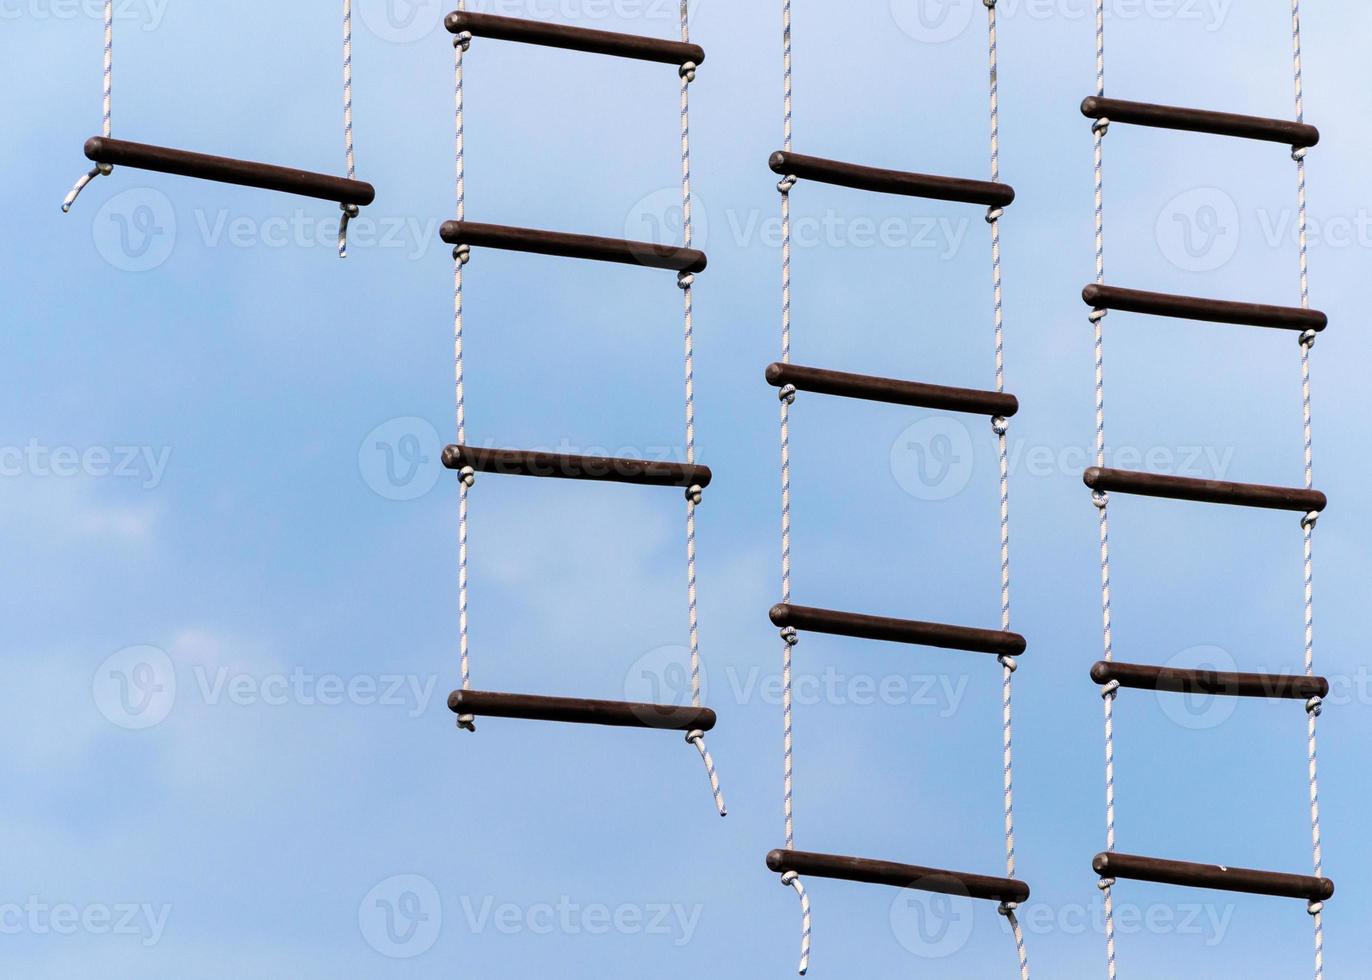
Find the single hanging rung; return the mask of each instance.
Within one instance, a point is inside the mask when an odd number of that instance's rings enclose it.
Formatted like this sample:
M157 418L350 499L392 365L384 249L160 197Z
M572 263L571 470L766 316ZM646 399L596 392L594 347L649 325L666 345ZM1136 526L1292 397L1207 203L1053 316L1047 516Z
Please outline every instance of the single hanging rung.
M1297 330L1323 331L1328 323L1327 316L1319 310L1175 295L1103 285L1091 284L1083 288L1082 296L1085 303L1095 309L1104 309L1203 321Z
M956 626L783 604L772 606L768 616L776 627L855 637L1002 655L1018 656L1026 650L1026 642L1023 636L1013 632Z
M777 873L795 872L801 875L875 884L996 901L1021 903L1029 899L1030 889L1024 881L854 857L778 849L770 852L766 859L767 867Z
M465 33L480 37L574 50L590 53L678 65L689 63L699 66L705 59L705 51L699 45L627 34L573 27L533 20L486 14L458 11L447 14L445 21L446 29L455 35Z
M869 167L777 150L770 158L769 166L776 174L863 190L998 207L1008 206L1014 199L1015 193L1010 184L922 174Z
M1092 860L1093 869L1103 878L1118 878L1281 897L1300 898L1312 901L1324 901L1334 896L1334 883L1327 878L1178 861L1116 853L1100 853Z
M1325 678L1316 676L1223 672L1199 668L1164 667L1123 663L1116 661L1099 661L1091 669L1091 678L1102 686L1116 681L1120 687L1180 693L1224 696L1306 700L1313 697L1326 697L1329 691L1329 683Z
M342 205L366 206L374 202L375 190L369 183L291 168L252 162L102 137L93 137L85 143L85 155L93 162L277 191L336 202Z
M446 468L459 471L467 467L479 472L507 475L624 483L656 486L707 487L712 479L712 471L706 466L672 462L596 456L451 445L443 449L442 460Z
M448 221L441 226L440 234L443 241L456 246L486 247L548 255L595 260L696 273L706 269L707 259L703 252L691 248L463 221Z
M1018 412L1019 404L1015 396L1008 394L928 384L807 367L786 363L772 363L766 370L766 381L778 389L790 385L798 390L888 403L1010 418Z
M1327 497L1321 491L1171 476L1115 469L1091 467L1083 475L1083 480L1090 489L1102 492L1113 492L1259 508L1312 512L1322 511L1327 505Z
M1111 122L1243 138L1288 144L1298 148L1315 146L1321 135L1316 127L1298 122L1090 96L1082 102L1081 111L1087 118L1108 118Z
M718 718L710 708L643 703L459 690L451 693L448 706L454 714L623 727L685 731L709 731L715 727Z

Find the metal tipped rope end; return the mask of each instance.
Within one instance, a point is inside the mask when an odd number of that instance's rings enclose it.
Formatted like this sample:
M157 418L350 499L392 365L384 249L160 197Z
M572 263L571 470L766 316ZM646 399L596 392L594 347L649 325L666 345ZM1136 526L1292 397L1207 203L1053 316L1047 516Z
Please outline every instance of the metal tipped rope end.
M728 813L722 793L718 776L713 759L705 744L703 731L693 730L687 734L685 741L697 748L705 767L717 809L721 817L727 817Z
M802 913L802 937L801 956L798 968L798 975L804 976L808 971L811 946L811 933L812 929L810 905L805 889L798 873L790 870L781 876L781 885L793 888L799 897Z

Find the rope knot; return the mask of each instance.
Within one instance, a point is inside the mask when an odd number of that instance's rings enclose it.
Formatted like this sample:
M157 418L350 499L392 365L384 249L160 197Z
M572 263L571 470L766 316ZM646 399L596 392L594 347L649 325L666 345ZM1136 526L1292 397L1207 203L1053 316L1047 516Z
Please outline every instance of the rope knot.
M1120 688L1120 684L1118 680L1112 679L1102 688L1101 695L1103 699L1109 699L1114 698Z
M1092 324L1098 323L1106 317L1109 311L1103 308L1097 308L1092 310L1088 317L1089 322L1094 323Z
M793 175L786 175L777 185L779 192L785 195L790 193L790 192L798 182L798 178Z
M1298 342L1302 348L1308 350L1313 348L1318 335L1317 331L1308 328L1299 335Z
M1093 490L1091 496L1093 505L1098 509L1103 510L1107 507L1108 501L1108 495L1105 491Z
M703 487L697 484L694 484L685 491L685 498L693 504L699 505L703 499Z
M1309 147L1294 147L1291 154L1293 161L1299 163L1304 161L1308 153Z
M795 386L791 384L787 384L779 390L779 399L789 405L794 403L797 395L797 390Z
M1309 901L1307 908L1307 912L1309 915L1316 916L1322 913L1323 909L1323 902L1319 901Z
M1103 137L1108 132L1111 122L1108 117L1102 117L1093 121L1092 126L1092 132L1098 136Z
M1311 511L1302 516L1301 523L1302 528L1307 530L1312 529L1316 526L1320 515L1318 511Z
M993 432L998 435L1003 436L1008 432L1009 420L1003 416L995 416L991 421Z
M1007 901L999 904L997 910L999 914L1008 918L1013 917L1019 906L1017 902ZM989 0L988 6L992 6L995 0Z
M792 871L786 871L781 877L780 882L783 886L790 887L792 883L798 880L799 876L798 872Z
M112 174L114 167L112 164L106 163L99 163L95 168L102 176L108 176Z
M780 636L787 645L793 647L797 645L799 641L799 636L794 627L788 626L780 631Z
M1018 668L1018 663L1014 658L1004 654L1000 654L997 658L1000 664L1008 671L1013 674Z
M680 77L688 84L695 81L698 65L690 60L680 65L679 72Z
M999 220L1003 216L1005 212L1003 207L990 207L986 213L985 220L988 224L993 224ZM987 5L993 7L993 3Z
M476 729L474 721L474 716L470 715L460 715L457 720L457 727L468 732L475 733Z
M464 52L468 50L473 40L473 35L469 32L462 32L454 37L453 42L454 48L462 50Z
M459 472L459 479L464 486L470 489L475 484L475 471L473 467L469 466L465 466Z
M1116 879L1112 877L1107 878L1101 878L1097 883L1098 889L1105 891L1116 885Z
M1305 704L1305 709L1307 713L1315 717L1320 717L1322 713L1323 699L1317 695L1309 699Z
M470 261L471 253L469 245L463 244L454 247L452 255L454 261L464 265Z
M684 290L689 289L694 285L694 275L686 272L679 273L677 282L678 287Z
M698 745L704 739L704 731L696 729L689 732L685 737L685 741L689 744L694 744Z

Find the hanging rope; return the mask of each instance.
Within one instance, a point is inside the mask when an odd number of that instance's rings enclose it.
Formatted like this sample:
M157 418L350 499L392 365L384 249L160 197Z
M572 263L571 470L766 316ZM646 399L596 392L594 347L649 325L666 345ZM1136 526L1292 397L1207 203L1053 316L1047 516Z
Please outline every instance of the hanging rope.
M692 486L686 491L686 526L690 668L693 706L702 706L702 688L697 595L696 510L702 499L702 487ZM686 462L692 466L696 460L694 382L693 274L680 273L678 281L683 301ZM684 246L690 248L693 243L689 110L689 88L695 77L696 65L687 62L680 67L681 185ZM705 767L717 809L722 818L727 811L714 761L706 746L703 731L693 730L686 735L686 743L696 746ZM681 41L690 42L689 15L689 0L680 0Z
M1004 824L1007 878L1016 877L1014 825L1012 691L1016 660L1002 654L998 659L1002 669L1002 711ZM1009 535L1009 478L1008 419L996 416L992 423L998 440L999 462L1001 609L1001 629L1008 632L1011 625ZM985 216L991 230L995 350L995 383L997 392L1005 393L1004 344L1001 249L999 223L1004 213L1003 208L991 207ZM988 29L991 181L1000 182L997 17L996 0L983 0L988 12ZM1023 933L1016 915L1017 903L1004 901L998 908L1009 924L1016 946L1022 980L1029 980L1030 972Z
M785 843L788 850L795 850L793 783L793 649L799 640L794 628L783 629L783 791ZM788 604L791 599L791 474L789 436L789 411L795 397L795 388L788 386L780 389L781 521L781 601ZM792 239L790 193L796 182L794 176L786 176L779 183L782 230L782 318L781 363L791 363L791 251ZM793 120L792 107L793 85L792 0L783 0L784 121L783 148L788 153L793 149ZM802 881L796 872L788 872L780 878L783 885L794 889L800 901L802 916L801 952L798 973L803 976L808 970L811 946L812 925L810 903Z
M470 690L470 654L468 608L469 577L468 562L468 534L469 492L475 481L475 470L468 465L459 471L459 636L461 683L462 690ZM463 328L463 269L470 256L469 246L461 245L454 248L454 344L456 428L458 445L466 445ZM463 67L465 55L473 36L465 32L454 37L455 145L455 219L461 222L465 217L465 155ZM457 727L475 732L474 716L467 714L458 716ZM462 12L466 6L465 0L459 0L457 9Z
M1113 660L1108 498L1105 492L1093 492L1092 499L1098 510L1103 641L1103 659L1108 662ZM1113 853L1116 847L1114 761L1114 702L1119 686L1118 681L1112 681L1102 689L1104 718L1106 806L1106 851ZM1104 284L1103 142L1109 127L1109 119L1101 118L1094 122L1095 261L1096 283ZM1095 308L1089 317L1094 329L1096 426L1095 431L1096 466L1105 466L1105 419L1103 320L1107 312L1104 308ZM1107 953L1107 971L1109 980L1117 979L1115 922L1112 889L1116 879L1101 878L1097 885L1102 890ZM1105 0L1096 0L1095 10L1096 32L1096 94L1103 98L1105 90Z
M353 133L352 60L352 0L343 0L343 26L344 136L347 176L349 180L356 180L356 172ZM359 208L354 204L340 204L341 214L338 236L338 253L341 258L347 258L347 234L350 220L358 216Z
M1323 877L1317 759L1317 720L1322 710L1322 700L1315 696L1306 703L1308 772L1314 875ZM1314 676L1313 588L1313 535L1318 516L1318 512L1310 512L1302 518L1304 561L1303 589L1304 605L1304 668L1307 676ZM1305 488L1313 489L1313 442L1310 353L1317 336L1313 330L1304 332L1299 339L1302 381L1304 463ZM1299 282L1302 309L1310 308L1308 268L1308 227L1305 160L1308 148L1302 147L1292 151L1297 168L1298 206ZM1292 0L1293 70L1296 117L1297 122L1304 122L1300 0ZM1314 929L1315 980L1323 979L1323 945L1322 902L1312 901L1308 907Z
M106 0L104 7L104 51L103 74L103 111L102 134L106 139L112 136L112 55L114 0ZM113 167L108 164L98 164L79 178L62 203L62 213L68 213L78 197L88 184L98 176L111 174Z

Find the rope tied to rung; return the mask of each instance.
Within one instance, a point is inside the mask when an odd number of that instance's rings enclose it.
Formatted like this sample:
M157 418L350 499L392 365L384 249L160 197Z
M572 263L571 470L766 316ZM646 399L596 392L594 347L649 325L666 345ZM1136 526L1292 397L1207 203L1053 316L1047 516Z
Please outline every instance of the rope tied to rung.
M459 631L459 653L462 691L471 690L469 622L469 560L468 549L469 493L475 481L475 471L469 465L459 472L459 510L458 529L459 561L458 575ZM471 254L467 245L454 248L454 346L456 431L458 445L466 445L466 424L463 323L463 272ZM455 147L455 217L459 222L465 218L465 149L463 60L470 34L454 39ZM475 733L475 720L472 714L464 714L457 717L457 727ZM458 9L465 10L465 0L459 0Z
M352 47L353 31L352 0L343 0L343 78L344 136L347 176L349 180L356 180L356 172L353 127L353 88ZM347 235L350 221L360 214L357 204L340 204L341 214L338 235L338 253L340 258L347 258Z
M1307 763L1313 867L1315 877L1323 877L1322 839L1318 783L1318 764L1317 721L1322 712L1323 700L1315 696L1307 702ZM1301 522L1303 537L1304 664L1306 676L1314 676L1313 538L1318 516L1314 512L1304 515ZM1311 353L1315 340L1314 331L1304 331L1299 338L1302 402L1304 481L1306 489L1313 489L1313 440L1311 374ZM1302 309L1310 308L1306 166L1307 147L1293 149L1292 156L1297 168L1299 290ZM1292 0L1292 64L1296 122L1304 123L1304 107L1300 0ZM1323 980L1323 902L1311 902L1307 908L1314 924L1314 980Z
M1008 878L1016 878L1013 759L1013 677L1018 665L1012 657L1002 655L997 658L1002 671L1003 810L1006 873ZM1011 625L1011 595L1008 420L1000 415L992 418L992 428L997 438L999 466L999 501L1001 630L1009 632ZM1005 393L1005 341L1000 224L1005 209L995 206L987 210L986 219L991 233L994 333L995 388L998 393ZM1000 183L998 48L996 0L984 0L988 17L990 175L992 183ZM1015 943L1021 980L1030 980L1030 970L1023 933L1016 914L1017 903L1003 902L997 910L1007 921Z
M102 135L106 138L112 137L112 56L114 0L105 0L104 9L104 35ZM93 167L79 178L64 199L61 208L64 213L69 213L76 200L82 192L96 177L112 173L113 165L101 163Z
M697 545L696 508L701 504L703 491L700 486L691 486L686 491L687 596L692 706L702 706L702 679L697 592ZM677 280L683 299L684 398L686 460L688 466L696 463L693 295L695 276L683 271ZM688 61L679 71L680 92L681 206L684 248L693 246L692 197L689 110L689 89L696 76L696 66ZM717 810L721 817L727 816L727 809L714 761L707 748L703 731L693 730L686 735L686 742L695 746L704 765ZM689 0L681 0L679 7L681 40L686 44L690 41Z

